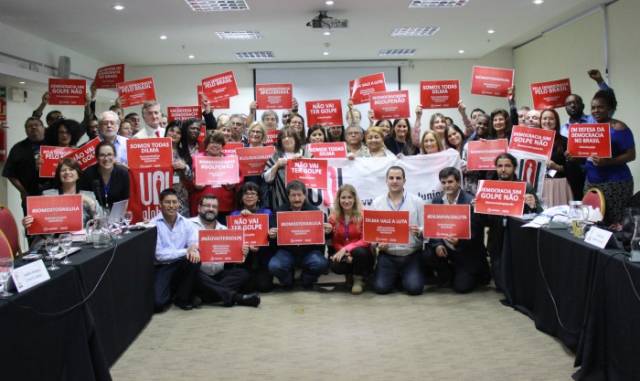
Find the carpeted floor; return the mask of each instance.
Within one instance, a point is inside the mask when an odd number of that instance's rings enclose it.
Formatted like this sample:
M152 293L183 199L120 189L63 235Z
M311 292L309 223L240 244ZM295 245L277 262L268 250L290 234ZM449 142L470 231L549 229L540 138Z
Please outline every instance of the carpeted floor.
M423 296L411 297L401 294L381 296L368 292L360 296L353 296L343 290L278 292L263 295L260 308L205 306L198 310L182 311L174 307L165 313L154 316L153 320L111 370L114 381L135 380L429 380L471 380L476 381L523 380L569 380L573 370L573 357L554 339L536 330L529 318L499 303L500 295L490 287L468 295L458 295L447 289L430 289Z

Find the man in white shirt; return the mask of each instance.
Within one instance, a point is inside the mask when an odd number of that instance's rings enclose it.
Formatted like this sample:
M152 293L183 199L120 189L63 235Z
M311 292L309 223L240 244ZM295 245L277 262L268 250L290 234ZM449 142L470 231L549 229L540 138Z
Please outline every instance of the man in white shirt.
M112 111L106 111L101 113L99 119L99 137L101 141L106 141L111 143L115 146L116 160L121 164L126 165L128 164L127 155L127 138L119 135L118 132L120 124L120 120L117 114Z
M145 102L142 107L142 114L144 125L140 129L132 138L145 138L164 137L165 133L164 128L162 128L162 115L160 103L154 102Z
M201 297L202 301L209 303L222 302L223 305L229 307L235 305L239 305L257 307L260 303L260 298L257 293L245 294L241 294L240 291L246 284L249 280L250 274L247 270L239 266L227 265L220 263L202 263L196 284L196 294ZM191 218L190 221L195 225L197 230L225 230L228 228L217 221L218 209L219 204L217 198L212 195L204 195L200 200L198 207L198 216ZM242 253L246 256L249 248L245 246Z
M393 291L399 277L403 288L409 295L421 295L424 288L424 276L422 268L422 240L423 208L424 202L419 197L407 193L404 188L406 182L405 171L401 166L392 166L387 170L386 179L388 193L373 200L370 210L403 211L409 211L409 225L410 235L408 244L374 244L379 251L376 268L374 273L373 288L379 294L386 294Z

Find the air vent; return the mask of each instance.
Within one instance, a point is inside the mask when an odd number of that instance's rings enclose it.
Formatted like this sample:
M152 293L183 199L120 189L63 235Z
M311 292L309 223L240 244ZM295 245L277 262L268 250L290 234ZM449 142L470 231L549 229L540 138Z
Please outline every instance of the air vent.
M409 3L409 8L453 8L465 6L469 0L411 0Z
M235 55L237 59L244 60L269 60L274 58L273 52L271 51L255 51L253 52L236 52Z
M184 0L190 7L194 12L218 12L235 11L239 11L250 10L245 0Z
M402 27L396 28L392 31L391 36L394 37L429 37L435 35L441 28L437 26L428 26L426 27Z
M415 55L416 49L408 49L404 48L406 49L382 49L380 50L378 55L381 56L411 56Z
M217 37L223 40L252 40L261 39L262 35L258 32L254 31L225 31L223 32L216 32Z

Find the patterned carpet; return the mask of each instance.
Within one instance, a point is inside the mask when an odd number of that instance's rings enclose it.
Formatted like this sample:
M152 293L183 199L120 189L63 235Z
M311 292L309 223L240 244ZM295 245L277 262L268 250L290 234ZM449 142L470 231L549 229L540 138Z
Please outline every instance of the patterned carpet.
M529 318L499 303L500 296L491 287L468 295L458 295L447 289L430 289L423 296L411 297L401 294L379 296L369 292L359 296L353 296L343 290L278 292L263 295L260 308L205 306L198 310L184 311L174 308L163 314L156 315L146 329L111 369L114 380L385 380L471 380L475 381L518 380L569 380L573 370L573 356L565 351L561 344L549 336L537 331Z

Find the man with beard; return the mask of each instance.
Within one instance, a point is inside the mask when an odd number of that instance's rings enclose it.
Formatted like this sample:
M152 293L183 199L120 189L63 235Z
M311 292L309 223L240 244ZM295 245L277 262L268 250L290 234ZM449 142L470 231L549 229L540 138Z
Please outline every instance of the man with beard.
M99 119L99 136L101 141L106 141L114 145L116 152L116 157L119 163L126 166L128 162L127 159L127 143L128 139L118 134L120 120L117 114L112 111L106 111L101 113Z
M565 101L565 109L569 117L569 121L561 126L560 133L563 137L568 137L569 126L573 124L579 124L596 123L595 118L591 115L584 115L584 105L582 97L576 94L570 94ZM588 70L588 75L597 83L600 90L614 91L610 88L604 80L600 71L596 69Z
M425 265L435 270L438 276L438 284L444 284L450 280L454 291L460 293L469 293L478 286L489 282L490 276L483 239L484 233L480 215L473 214L473 207L471 213L471 239L458 239L452 238L431 240L430 244L431 250L424 250ZM461 189L461 176L459 170L453 167L446 167L439 172L439 177L445 195L434 198L433 204L455 205L459 204L471 205L473 201L473 195Z
M195 289L195 294L199 296L204 302L209 303L221 302L226 307L237 305L257 307L260 303L260 298L257 293L245 294L240 293L241 288L246 285L249 280L250 275L248 271L242 267L231 264L226 265L221 263L202 263L197 278ZM194 217L190 219L198 230L225 230L228 228L216 220L218 212L218 201L216 197L211 195L205 195L200 200L198 207L198 216ZM243 245L243 255L246 257L249 248Z

